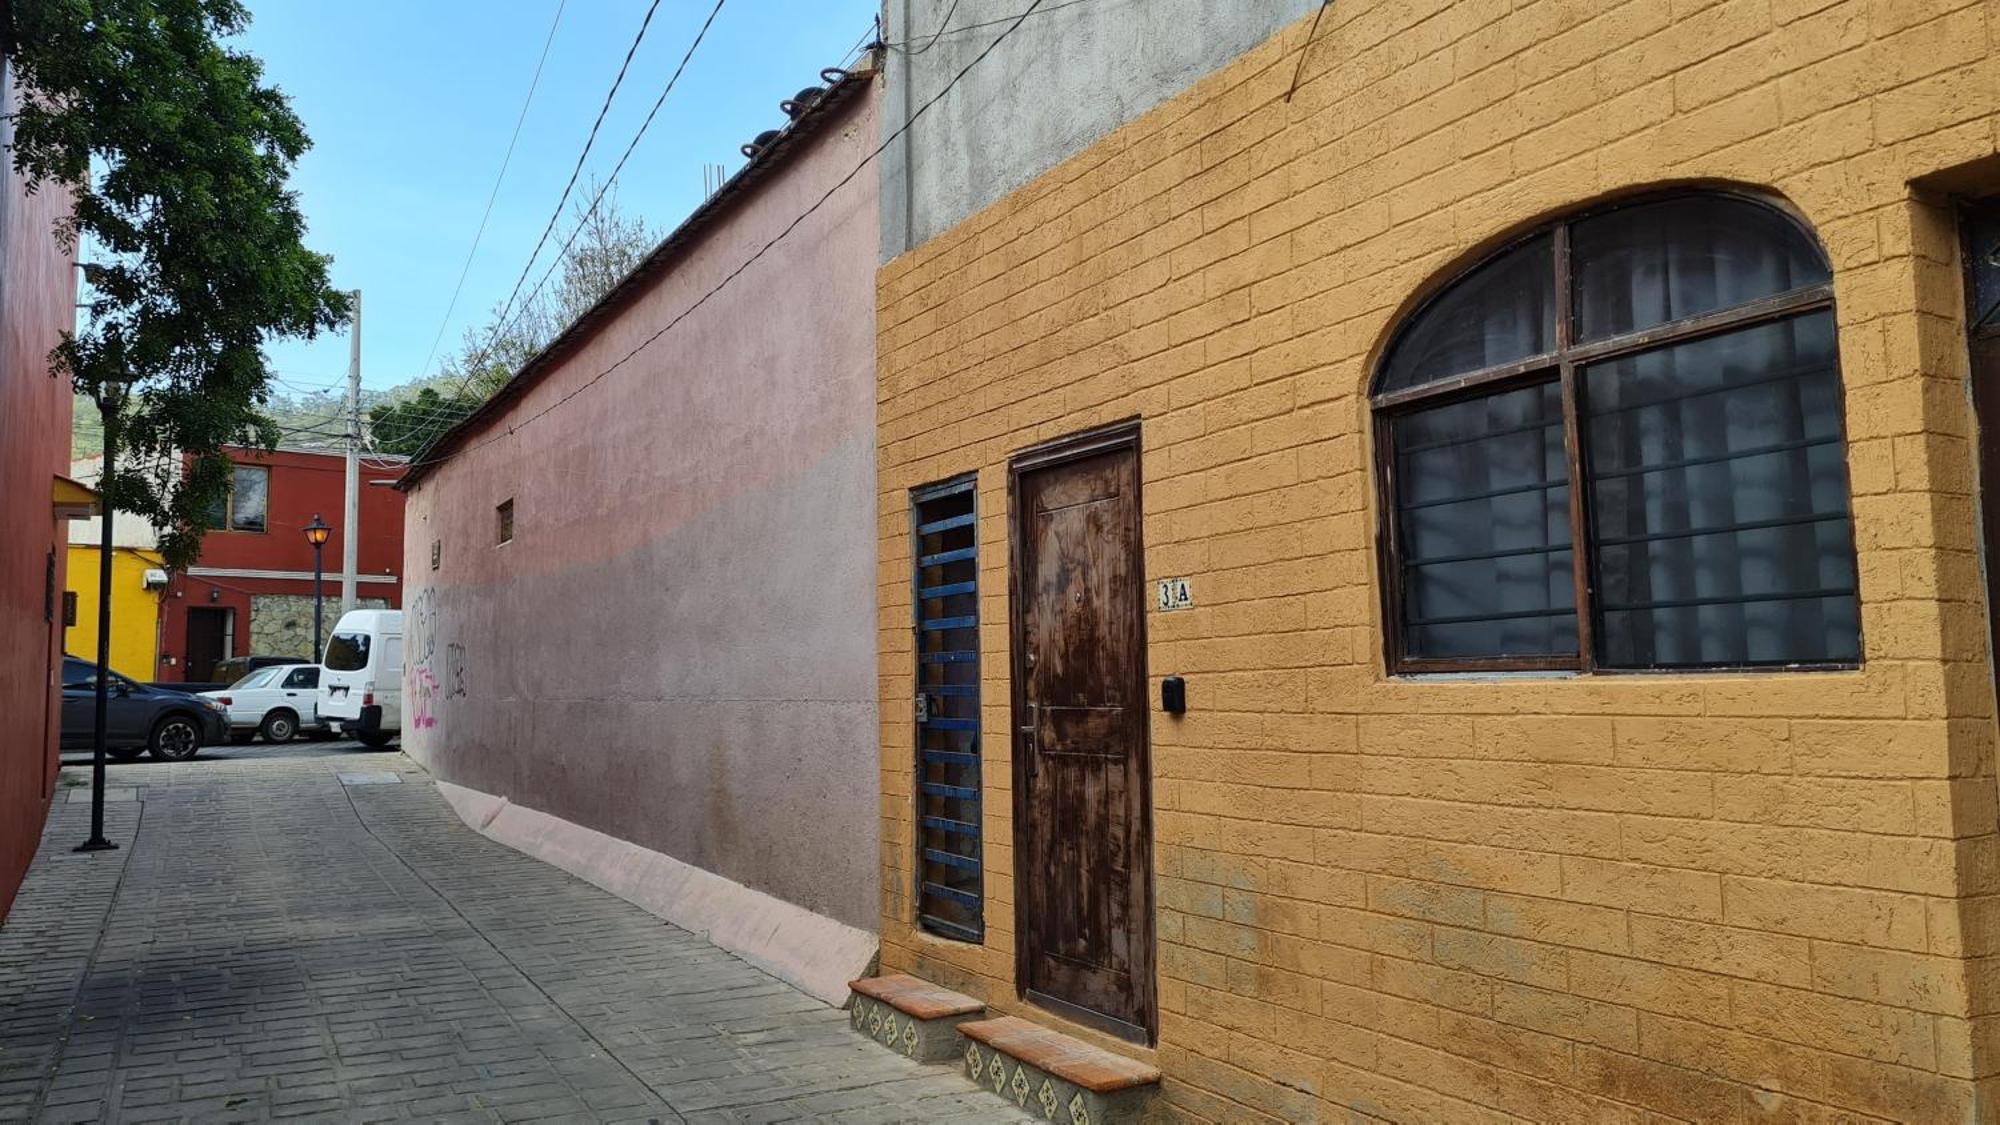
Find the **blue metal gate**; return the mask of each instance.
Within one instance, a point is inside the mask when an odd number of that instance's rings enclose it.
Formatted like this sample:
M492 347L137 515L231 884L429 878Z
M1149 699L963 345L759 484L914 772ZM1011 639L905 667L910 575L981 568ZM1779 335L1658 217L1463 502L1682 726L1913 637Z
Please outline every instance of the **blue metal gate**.
M912 497L916 654L916 890L919 926L942 936L974 942L983 940L983 874L981 840L981 789L976 478L968 476L914 490Z

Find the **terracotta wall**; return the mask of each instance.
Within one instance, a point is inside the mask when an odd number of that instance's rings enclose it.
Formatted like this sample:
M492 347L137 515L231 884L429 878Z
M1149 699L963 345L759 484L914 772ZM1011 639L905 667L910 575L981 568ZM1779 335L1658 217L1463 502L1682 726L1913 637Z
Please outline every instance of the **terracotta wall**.
M1147 577L1192 576L1197 609L1148 617L1150 670L1188 676L1192 711L1152 721L1161 1021L1157 1050L1110 1046L1159 1061L1170 1106L1191 1120L1641 1119L1638 1106L1683 1118L1972 1120L2000 1065L2000 850L1995 832L1993 707L1972 503L1963 321L1952 216L1917 180L1993 156L2000 87L1994 7L1978 2L1364 0L1328 8L1292 99L1306 21L884 270L879 280L883 960L1057 1025L1015 998L1008 704L1006 457L1031 442L1142 416ZM1516 231L1606 197L1693 180L1756 186L1785 198L1810 221L1833 261L1866 649L1860 672L1629 676L1504 681L1401 681L1384 675L1367 382L1388 332L1428 285ZM988 937L983 947L935 939L911 929L910 487L970 470L980 473Z
M60 597L66 566L65 528L52 517L51 493L54 477L67 473L72 395L67 380L50 377L47 355L73 320L73 258L55 242L52 225L64 205L63 193L46 188L30 196L9 162L0 169L0 526L8 530L0 539L0 710L9 719L0 738L0 916L4 916L36 847L54 780L59 715L54 674L62 634ZM10 67L0 59L0 151L11 141L11 122L17 96ZM54 616L47 612L53 582Z

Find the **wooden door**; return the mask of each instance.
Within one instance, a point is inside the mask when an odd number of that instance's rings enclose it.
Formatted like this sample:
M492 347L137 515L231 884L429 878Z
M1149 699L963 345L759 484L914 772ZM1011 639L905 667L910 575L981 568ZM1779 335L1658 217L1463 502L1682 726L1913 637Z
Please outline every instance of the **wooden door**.
M185 682L196 683L210 682L216 664L229 654L225 650L227 609L202 607L188 609L186 621L186 649L183 673Z
M1025 996L1066 1016L1144 1042L1155 1032L1154 940L1138 429L1130 425L1026 452L1012 464L1013 546L1014 754L1018 984Z

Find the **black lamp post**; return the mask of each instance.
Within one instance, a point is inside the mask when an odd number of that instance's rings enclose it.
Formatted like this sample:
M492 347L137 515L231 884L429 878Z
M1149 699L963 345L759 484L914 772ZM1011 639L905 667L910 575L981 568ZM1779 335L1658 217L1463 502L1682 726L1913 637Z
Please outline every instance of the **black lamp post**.
M110 390L100 390L97 399L103 430L103 457L99 483L100 552L97 597L97 663L95 675L92 780L92 809L90 838L72 850L82 853L116 849L120 846L106 838L104 828L104 808L108 727L108 702L111 684L109 665L112 564L114 548L114 511L111 488L116 447L119 399Z
M315 557L314 572L314 639L313 662L321 661L323 649L322 625L323 615L323 549L330 536L331 527L323 523L319 514L315 513L310 524L303 528L304 534L314 550Z

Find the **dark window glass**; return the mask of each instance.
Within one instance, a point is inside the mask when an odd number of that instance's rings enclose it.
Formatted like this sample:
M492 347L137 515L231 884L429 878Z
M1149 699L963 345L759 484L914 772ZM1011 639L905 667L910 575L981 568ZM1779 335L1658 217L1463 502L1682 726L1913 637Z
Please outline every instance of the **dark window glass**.
M323 666L329 670L342 671L357 671L366 668L369 660L370 638L365 634L336 633L328 642Z
M1394 423L1406 654L1420 659L1575 654L1577 641L1568 488L1560 395L1556 383L1545 384L1401 415Z
M514 503L511 498L496 506L496 542L503 544L512 540L514 532Z
M1972 283L1972 329L1976 331L2000 328L2000 211L1990 207L1981 207L1966 214L1964 221L1966 228L1967 271Z
M1630 206L1576 222L1572 228L1573 285L1579 341L1591 341L1647 328L1828 281L1831 273L1818 251L1793 221L1769 207L1724 197L1689 196Z
M1378 391L1397 391L1550 352L1556 340L1551 240L1545 234L1481 265L1422 309L1402 332L1389 352Z
M1822 312L1640 353L1585 368L1582 387L1601 664L1612 667L1853 661L1859 659L1855 559L1851 538L1832 312Z
M268 503L269 471L264 467L240 466L235 469L231 496L229 525L231 530L262 532L266 530L266 516Z
M1416 390L1380 404L1388 450L1400 658L1441 667L1697 668L1859 663L1861 642L1834 312L1824 287L1831 274L1810 236L1781 211L1741 197L1695 194L1632 205L1567 223L1470 272L1417 315L1385 359L1377 394ZM1542 318L1562 285L1571 286L1575 321L1561 337ZM1531 359L1475 388L1449 385L1450 376ZM1591 573L1580 615L1573 568L1585 528ZM1707 321L1634 338L1633 334L1708 314ZM1584 493L1572 510L1571 459ZM1592 649L1579 647L1587 620Z
M283 686L288 689L297 688L313 688L317 686L318 678L318 669L313 667L295 668L288 676Z

